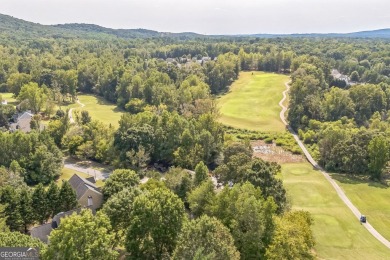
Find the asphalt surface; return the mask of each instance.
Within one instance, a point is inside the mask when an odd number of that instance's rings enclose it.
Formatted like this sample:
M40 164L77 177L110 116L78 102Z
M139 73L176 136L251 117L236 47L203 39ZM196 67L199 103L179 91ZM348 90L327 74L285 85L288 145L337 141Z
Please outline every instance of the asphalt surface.
M308 161L312 164L314 168L321 172L322 174L334 188L340 198L344 203L352 212L359 221L362 214L353 204L349 199L341 188L322 167L318 165L318 164L312 157L302 142L297 134L288 124L285 118L285 113L288 109L283 104L286 98L286 93L290 90L289 82L285 83L286 89L283 93L283 97L279 104L282 108L282 110L280 113L280 117L282 121L286 127L293 136L296 141L304 153L304 154ZM385 238L368 222L362 224L371 234L385 246L390 249L390 242Z

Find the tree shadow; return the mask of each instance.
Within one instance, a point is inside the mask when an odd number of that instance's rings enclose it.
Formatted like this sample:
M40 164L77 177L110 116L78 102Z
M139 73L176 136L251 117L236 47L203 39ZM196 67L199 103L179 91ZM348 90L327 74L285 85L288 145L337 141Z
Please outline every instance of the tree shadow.
M73 164L80 168L87 169L97 170L103 173L110 173L114 170L113 169L111 166L102 164L94 161L88 160L84 160L76 158L70 157L66 157L64 161L66 163Z
M368 184L368 186L383 189L388 189L389 185L384 181L380 182L370 180L368 176L350 175L343 174L337 173L330 173L330 174L333 179L345 184L350 184L354 185L359 184Z

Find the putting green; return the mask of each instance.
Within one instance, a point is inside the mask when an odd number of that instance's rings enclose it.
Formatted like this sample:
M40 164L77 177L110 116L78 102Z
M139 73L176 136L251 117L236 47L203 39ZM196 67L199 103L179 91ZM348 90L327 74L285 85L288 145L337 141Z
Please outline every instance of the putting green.
M284 83L288 81L289 76L271 73L257 72L241 72L237 81L233 83L228 93L222 96L218 100L218 106L221 115L219 121L223 124L237 128L261 131L262 132L285 132L285 127L279 117L281 109L278 104L282 97L282 93L285 89Z
M286 188L293 209L301 209L310 212L314 220L314 224L312 228L316 243L315 248L317 255L320 259L390 259L390 250L388 249L373 237L359 222L349 209L345 206L332 187L320 173L314 170L310 164L306 163L299 163L295 164L286 164L282 165L282 170L281 177Z

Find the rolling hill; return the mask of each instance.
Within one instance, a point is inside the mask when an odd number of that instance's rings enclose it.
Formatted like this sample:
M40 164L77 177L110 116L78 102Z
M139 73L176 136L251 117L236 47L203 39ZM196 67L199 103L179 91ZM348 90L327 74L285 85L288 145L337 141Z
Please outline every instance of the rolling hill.
M219 38L242 37L270 38L281 37L299 37L318 38L320 37L329 38L333 37L338 38L377 38L390 39L390 29L384 29L340 34L336 33L322 34L315 33L303 34L256 34L234 35L204 35L191 32L175 33L165 32L161 32L145 29L116 29L106 28L98 25L90 24L84 24L76 23L52 25L44 25L37 23L30 22L7 15L0 14L0 36L20 39L33 37L56 38L122 38L126 39L135 38L157 38L161 37L182 39L203 38Z

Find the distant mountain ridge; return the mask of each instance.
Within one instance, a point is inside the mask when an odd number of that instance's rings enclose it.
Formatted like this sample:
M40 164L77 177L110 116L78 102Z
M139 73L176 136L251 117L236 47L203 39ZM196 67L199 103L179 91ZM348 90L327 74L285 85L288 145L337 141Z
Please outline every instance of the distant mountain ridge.
M108 38L112 37L119 38L156 38L161 37L187 39L196 38L245 37L272 38L281 37L297 37L328 38L332 37L343 38L375 38L390 39L390 29L384 29L347 33L332 33L284 34L254 34L232 35L204 35L191 32L175 33L165 32L161 32L145 29L112 29L93 24L75 23L52 25L43 25L36 23L26 21L7 15L0 14L0 34L15 37L17 35L22 38L25 37L37 37L35 36L54 38Z

